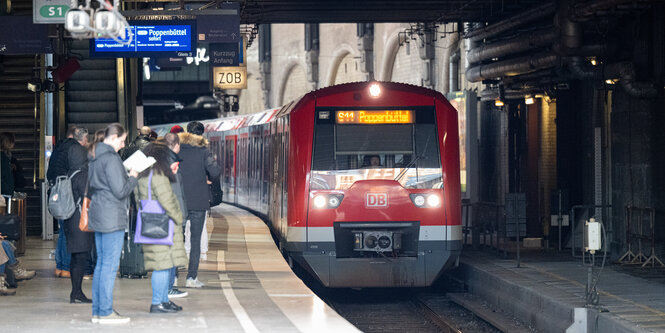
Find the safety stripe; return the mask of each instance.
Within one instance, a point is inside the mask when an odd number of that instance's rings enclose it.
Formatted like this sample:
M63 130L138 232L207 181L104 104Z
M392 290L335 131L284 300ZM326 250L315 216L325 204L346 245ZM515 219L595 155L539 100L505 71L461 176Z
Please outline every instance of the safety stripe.
M289 227L287 230L287 241L292 242L334 242L334 231L333 227L313 227L309 228L303 227ZM419 240L424 241L455 241L462 240L462 226L457 225L457 226L420 226Z

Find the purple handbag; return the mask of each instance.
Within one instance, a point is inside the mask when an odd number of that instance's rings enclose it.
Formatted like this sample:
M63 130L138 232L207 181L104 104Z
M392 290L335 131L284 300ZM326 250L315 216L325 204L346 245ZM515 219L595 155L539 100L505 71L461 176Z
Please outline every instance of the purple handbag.
M158 245L173 245L174 229L174 222L166 216L168 220L168 232L165 238L154 238L146 236L146 232L144 230L144 219L147 223L148 218L152 221L156 218L162 217L166 215L165 211L157 200L153 200L152 197L151 181L152 181L153 172L151 169L149 176L148 186L149 194L149 198L146 200L140 200L140 206L138 210L136 227L134 239L135 243ZM149 227L154 228L152 224Z

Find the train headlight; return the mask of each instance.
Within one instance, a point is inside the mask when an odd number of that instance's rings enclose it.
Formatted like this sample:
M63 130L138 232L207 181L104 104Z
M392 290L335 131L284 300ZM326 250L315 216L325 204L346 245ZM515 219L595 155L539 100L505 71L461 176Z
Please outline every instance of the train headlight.
M426 200L425 196L421 194L411 194L410 196L414 204L418 207L424 207Z
M336 208L340 205L341 201L341 199L337 196L331 195L328 199L328 207L331 208Z
M377 97L381 94L381 90L380 86L376 83L374 83L370 85L369 90L371 96L373 97Z
M439 207L439 206L441 203L439 196L434 194L427 197L427 203L429 207Z
M326 208L331 209L338 208L341 203L344 196L343 194L319 194L314 197L313 207L317 209L322 209Z
M327 199L325 195L316 195L314 199L314 207L317 208L325 208L327 204Z

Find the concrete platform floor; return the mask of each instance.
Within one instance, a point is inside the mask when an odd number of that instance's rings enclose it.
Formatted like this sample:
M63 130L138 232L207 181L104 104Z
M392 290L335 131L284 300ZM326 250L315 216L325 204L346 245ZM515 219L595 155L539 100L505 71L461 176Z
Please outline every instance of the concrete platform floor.
M582 260L569 255L553 255L533 253L523 255L523 259L518 269L515 259L502 259L499 255L465 249L461 258L460 267L450 273L465 282L469 292L483 299L496 308L513 315L542 332L665 332L665 284L658 280L644 278L625 273L625 268L607 263L600 275L597 285L599 300L598 306L585 307L585 293L587 278L587 266L583 265Z
M91 323L91 306L87 304L69 304L70 279L54 277L55 261L48 256L56 243L33 238L29 240L26 255L19 258L26 268L37 270L37 276L33 280L19 282L16 296L0 297L0 332L56 332L79 331L128 332L355 332L359 331L325 304L304 285L292 272L277 249L264 222L247 212L232 206L223 204L213 209L213 218L208 220L209 248L206 262L202 260L198 278L207 285L200 289L179 288L189 292L189 297L173 299L176 304L183 306L184 311L174 314L150 314L151 292L150 279L117 279L114 294L114 308L123 315L131 317L131 323L124 325L100 325ZM84 292L90 297L92 281L83 281ZM178 284L184 286L186 272L180 272Z

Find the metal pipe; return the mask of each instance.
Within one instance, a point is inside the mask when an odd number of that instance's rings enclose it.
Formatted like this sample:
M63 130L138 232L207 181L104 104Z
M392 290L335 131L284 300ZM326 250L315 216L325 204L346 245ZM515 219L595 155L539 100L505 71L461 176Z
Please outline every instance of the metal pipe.
M458 91L459 89L459 61L461 57L461 52L458 46L451 54L449 58L449 92Z
M571 11L571 18L576 21L581 21L589 17L594 16L598 13L602 12L615 7L622 4L627 3L632 3L636 1L632 0L599 0L599 1L580 3L574 6Z
M553 1L537 7L536 7L503 20L491 25L465 33L463 38L472 40L473 41L479 41L497 35L521 25L541 19L554 13L556 7Z
M474 64L484 60L487 60L498 57L502 57L511 54L518 53L534 49L540 47L552 44L556 40L557 34L553 28L539 30L525 35L521 35L511 39L504 41L490 44L482 45L470 50L467 56L469 63Z
M557 64L559 57L549 52L545 52L532 55L524 56L507 60L501 61L486 65L481 65L468 68L466 72L466 79L471 82L477 82L482 80L506 76L514 76L533 72L542 69L553 67Z
M658 93L656 86L651 82L636 82L636 72L634 64L630 62L621 62L608 65L606 65L602 73L604 78L619 78L621 86L629 96L636 98L655 98Z

